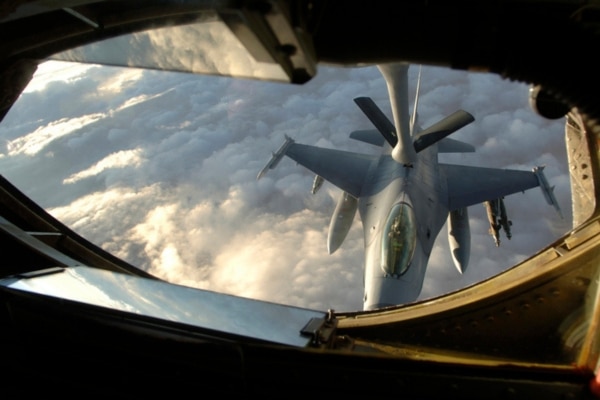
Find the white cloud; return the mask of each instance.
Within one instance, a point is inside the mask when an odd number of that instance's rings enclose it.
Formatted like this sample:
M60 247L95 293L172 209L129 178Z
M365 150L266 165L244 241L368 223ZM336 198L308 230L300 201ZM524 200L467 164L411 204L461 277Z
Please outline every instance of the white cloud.
M107 169L116 168L121 168L129 166L139 167L143 161L141 149L134 149L132 150L120 151L112 153L90 167L74 174L63 180L63 184L71 184L83 179L97 175Z
M95 113L96 114L86 115L76 118L63 118L41 127L37 129L33 132L23 137L12 140L7 143L7 148L10 155L26 154L32 156L43 150L50 143L60 138L71 134L87 125L104 118L105 114Z
M60 61L48 61L39 65L35 75L37 77L25 88L24 93L28 93L36 91L41 91L45 89L50 82L56 81L73 82L83 78L86 73L94 65L88 64L67 63Z

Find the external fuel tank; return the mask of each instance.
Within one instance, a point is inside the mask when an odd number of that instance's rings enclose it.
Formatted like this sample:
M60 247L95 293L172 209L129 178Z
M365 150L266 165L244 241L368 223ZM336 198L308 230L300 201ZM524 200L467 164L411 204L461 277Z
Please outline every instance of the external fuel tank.
M448 220L448 234L449 244L454 264L458 271L462 274L468 266L470 254L470 246L471 242L469 220L467 208L460 208L449 213Z
M358 203L358 199L346 192L342 192L334 212L331 219L328 235L328 250L329 254L333 254L341 245L345 239L352 225L357 208Z

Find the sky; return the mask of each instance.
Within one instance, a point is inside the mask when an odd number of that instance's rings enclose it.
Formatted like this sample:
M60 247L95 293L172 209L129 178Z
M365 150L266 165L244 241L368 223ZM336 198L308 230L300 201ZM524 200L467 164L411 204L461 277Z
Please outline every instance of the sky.
M340 190L327 182L316 195L310 194L314 174L286 158L258 182L256 176L288 135L300 143L377 154L378 148L347 138L353 130L374 128L351 99L369 95L391 119L391 112L385 82L376 67L346 68L319 66L317 76L303 86L233 78L58 62L42 63L35 77L0 124L0 173L59 220L95 244L138 267L175 284L311 309L345 311L362 310L364 256L362 233L359 216L338 252L327 254L327 230ZM472 244L469 266L462 276L457 272L450 257L446 226L439 234L431 258L420 299L426 299L476 283L504 271L552 242L571 228L571 204L563 120L547 120L534 113L527 103L528 86L489 74L465 72L436 67L423 67L418 114L424 129L460 108L473 114L475 121L451 136L474 145L477 152L439 157L445 163L528 170L537 165L546 165L545 172L566 218L561 219L552 207L547 205L539 188L505 198L513 236L510 241L503 236L500 248L493 243L483 204L469 207ZM411 93L415 92L418 69L415 65L409 71Z

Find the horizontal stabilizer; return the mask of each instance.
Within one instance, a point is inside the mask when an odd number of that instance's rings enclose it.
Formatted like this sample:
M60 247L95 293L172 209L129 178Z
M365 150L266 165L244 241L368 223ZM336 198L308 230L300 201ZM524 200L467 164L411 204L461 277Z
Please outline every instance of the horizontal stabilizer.
M460 153L475 152L475 147L467 143L449 138L445 138L438 143L438 153Z
M354 99L355 102L383 136L388 143L393 147L395 147L398 141L395 128L393 124L378 107L370 97L359 97Z
M414 142L414 147L416 152L419 152L437 142L461 128L467 125L475 120L471 114L463 110L459 110L419 133Z
M285 141L276 152L273 153L271 158L259 173L257 176L257 180L263 177L267 173L269 169L274 169L278 164L286 153L287 149L294 143L294 140L286 135L285 136L286 140Z
M370 129L372 130L359 130L351 132L349 137L356 140L376 146L380 147L385 144L385 140L383 136L376 130Z
M543 172L544 166L533 167L533 171L538 180L539 185L548 204L554 206L554 207L562 219L564 219L562 212L558 203L554 195L554 187L550 187L550 186Z

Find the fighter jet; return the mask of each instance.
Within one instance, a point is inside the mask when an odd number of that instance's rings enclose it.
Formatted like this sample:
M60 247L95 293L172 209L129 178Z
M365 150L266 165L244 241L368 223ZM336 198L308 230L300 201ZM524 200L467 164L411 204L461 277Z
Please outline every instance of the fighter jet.
M363 309L368 310L412 302L417 299L421 291L428 262L436 238L447 220L450 249L453 261L460 274L467 268L470 254L470 232L467 207L540 186L548 203L560 210L540 167L531 171L511 170L438 163L438 153L475 151L472 145L446 137L475 120L467 111L460 110L422 131L417 124L418 83L412 118L409 114L408 75L409 64L397 63L377 66L387 83L394 123L392 123L370 98L362 97L353 99L378 130L353 131L349 137L383 148L380 156L322 148L297 143L287 135L284 143L259 173L258 178L274 167L285 155L342 190L342 194L332 217L329 229L328 246L330 254L339 247L347 234L357 209L363 226L365 255Z

